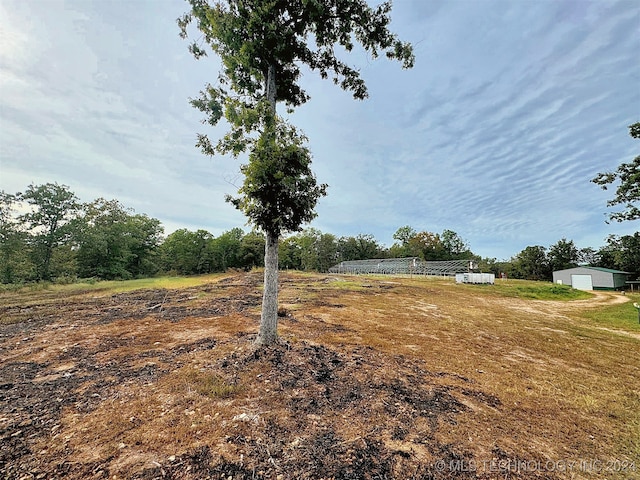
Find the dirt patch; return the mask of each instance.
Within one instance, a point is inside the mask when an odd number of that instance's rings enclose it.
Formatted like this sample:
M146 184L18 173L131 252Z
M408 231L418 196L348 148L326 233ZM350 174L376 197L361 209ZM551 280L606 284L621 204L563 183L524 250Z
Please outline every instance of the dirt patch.
M532 313L542 313L552 316L561 317L574 312L597 308L609 305L614 305L628 302L631 298L617 292L599 291L592 291L593 297L585 300L559 301L540 300L530 301L519 299L503 299L498 302L506 307L514 310Z
M403 287L401 283L369 282L362 292L322 291L337 282L320 275L309 280L309 294L300 287L307 277L283 276L283 296L291 300L281 318L282 344L257 351L252 346L259 317L260 275L235 275L211 284L179 290L148 290L110 295L86 294L0 306L0 478L94 479L103 478L162 479L416 479L563 478L562 474L546 470L487 470L486 462L545 462L558 442L583 454L599 448L593 439L602 434L589 426L599 401L586 387L575 394L586 412L559 403L571 392L551 382L550 375L580 366L582 386L593 368L585 356L579 364L552 362L556 342L574 342L560 352L579 351L567 328L549 323L535 329L509 326L501 309L489 320L475 311L454 310L460 299L449 300L438 288ZM557 433L559 417L575 423L561 423L570 433ZM488 303L469 299L478 309L492 307ZM605 414L601 429L614 418ZM551 302L540 302L543 308L553 311ZM538 311L538 324L547 317ZM539 444L540 455L530 447Z
M254 350L249 341L253 334L215 332L217 323L238 314L245 324L256 322L250 311L260 304L254 277L226 278L218 284L176 291L150 290L103 296L88 296L31 304L27 309L16 305L3 307L0 345L4 358L13 358L0 366L0 470L4 478L105 478L114 476L140 479L163 478L339 478L435 478L434 462L473 458L471 452L459 451L438 439L438 429L455 424L457 416L475 404L498 409L501 401L475 389L470 380L427 370L422 362L398 355L389 356L369 347L335 348L304 342L282 344L272 349ZM152 448L145 453L141 440L131 440L147 428L174 429L183 419L167 414L165 423L130 409L141 402L141 392L152 387L158 397L182 406L175 385L180 372L197 358L207 359L198 371L227 385L243 385L228 390L232 398L207 398L194 393L207 408L228 413L212 439L173 455L164 455ZM346 326L327 324L322 318L309 315L304 321L323 331L348 332ZM341 304L311 300L318 307L341 308ZM281 319L286 325L299 322L289 313ZM185 412L196 419L196 409L186 405ZM119 446L109 449L103 445L113 441ZM173 411L168 406L160 415Z

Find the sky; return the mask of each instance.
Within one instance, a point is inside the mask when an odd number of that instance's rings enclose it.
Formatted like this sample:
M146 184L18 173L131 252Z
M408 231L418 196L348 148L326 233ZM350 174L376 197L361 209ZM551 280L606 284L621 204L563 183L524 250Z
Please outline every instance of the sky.
M640 221L606 224L607 202L614 195L589 181L599 172L611 171L640 154L637 141L628 136L628 125L640 121L640 3L636 0L394 0L391 29L415 47L415 68L408 70L385 58L373 59L359 50L343 58L359 70L369 89L369 98L361 102L313 72L306 72L300 82L312 99L288 118L308 136L317 180L329 184L328 195L320 200L312 227L339 236L370 234L389 247L395 231L403 225L432 232L455 231L468 242L474 254L506 260L530 245L550 246L565 237L580 247L602 247L608 235L628 235L640 230ZM204 156L195 146L197 133L206 133L214 140L225 133L224 125L202 125L202 115L187 102L208 83L216 83L220 65L214 55L196 61L187 50L188 42L179 38L176 19L189 9L183 0L0 0L0 189L12 194L50 181L66 185L85 203L100 197L117 200L136 211L161 220L167 234L180 228L204 229L216 235L235 227L251 230L242 214L224 200L225 194L234 194L243 181L239 169L243 159Z

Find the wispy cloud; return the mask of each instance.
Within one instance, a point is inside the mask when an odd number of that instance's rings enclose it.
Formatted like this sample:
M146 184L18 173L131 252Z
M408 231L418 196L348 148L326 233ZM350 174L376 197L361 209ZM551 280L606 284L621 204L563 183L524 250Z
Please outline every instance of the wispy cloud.
M640 6L633 0L605 2L407 1L394 3L393 29L416 46L416 68L403 72L397 64L356 54L352 59L369 85L370 99L359 103L330 83L311 75L302 79L313 99L291 117L308 134L319 181L330 183L329 196L321 200L315 226L339 235L371 233L388 244L395 229L405 224L433 231L451 228L470 241L473 250L483 255L507 257L532 244L548 245L566 236L584 246L611 233L630 233L638 229L638 222L609 226L603 222L609 193L588 182L597 172L611 169L637 155L637 147L627 135L626 126L640 119ZM178 36L175 20L187 6L179 1L104 4L100 2L8 2L0 4L0 188L14 192L33 182L58 181L69 185L87 201L98 196L114 198L163 221L169 230L181 227L210 229L214 234L245 223L243 217L222 199L238 182L238 160L203 157L194 147L196 131L219 135L225 130L199 124L200 116L186 103L209 81L215 81L218 65L213 57L195 62Z

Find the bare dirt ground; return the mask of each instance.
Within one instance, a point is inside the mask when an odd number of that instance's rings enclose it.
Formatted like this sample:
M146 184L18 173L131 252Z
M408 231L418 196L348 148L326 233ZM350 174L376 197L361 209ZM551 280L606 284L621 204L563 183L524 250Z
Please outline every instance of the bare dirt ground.
M87 293L29 295L0 299L0 479L77 479L120 478L143 479L353 479L634 478L637 448L629 422L640 403L640 389L632 383L639 371L637 338L622 339L580 324L573 315L583 309L619 301L621 297L598 293L592 300L573 302L538 302L467 295L463 303L451 285L359 279L349 282L327 276L282 275L281 345L256 352L252 345L259 319L260 274L237 274L203 286L174 290L145 290L115 294ZM605 463L566 467L557 462L598 460ZM621 461L619 470L603 471L606 464ZM615 379L611 377L609 357L615 358Z

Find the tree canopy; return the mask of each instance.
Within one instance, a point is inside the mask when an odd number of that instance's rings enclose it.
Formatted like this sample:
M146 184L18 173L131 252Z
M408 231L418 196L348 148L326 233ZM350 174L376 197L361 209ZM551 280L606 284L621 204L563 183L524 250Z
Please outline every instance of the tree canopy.
M310 169L311 155L305 146L306 138L293 127L276 117L276 104L281 102L292 108L306 103L310 97L300 84L301 66L305 65L351 93L357 100L368 97L366 85L357 69L346 64L337 54L336 44L349 53L357 42L374 58L382 54L391 59L399 60L406 69L413 66L414 58L411 45L401 41L389 30L391 3L386 2L374 8L364 0L318 0L310 1L288 0L232 0L224 1L188 0L192 9L177 20L181 36L186 39L189 25L194 21L202 36L191 44L189 49L196 59L207 55L205 44L222 59L218 85L209 85L190 103L205 114L204 122L214 126L224 117L231 130L214 144L206 134L199 134L197 144L205 154L212 155L216 153L237 155L250 150L249 163L241 167L245 180L237 198L228 195L227 200L246 214L252 223L266 232L276 235L288 231L297 231L302 224L314 218L314 209L318 198L326 194L326 185L318 185Z
M73 233L73 218L80 207L78 199L68 186L55 183L49 183L42 185L29 185L25 191L16 195L18 199L27 203L32 207L31 211L20 216L20 221L28 226L26 227L36 232L33 238L36 261L36 268L39 279L49 280L51 262L54 249Z
M574 244L573 240L568 241L567 239L563 238L549 248L547 255L549 264L551 271L561 270L570 268L577 267L582 258L581 252Z
M607 205L611 207L620 205L624 207L622 211L610 213L608 218L618 222L635 220L640 219L640 154L628 163L622 163L615 172L610 172L600 173L591 181L601 186L606 191L611 184L619 181L614 198L608 201ZM632 138L636 139L640 139L640 121L629 126L629 133Z
M210 2L203 0L189 0L192 10L177 20L183 38L187 38L187 26L195 20L204 40L223 61L222 84L218 87L208 86L195 105L208 114L214 123L224 115L230 120L244 118L255 121L258 117L245 115L247 108L256 108L256 102L266 98L266 81L271 67L276 79L275 100L296 108L311 99L299 82L303 64L353 94L358 100L368 97L366 85L357 69L348 65L338 57L335 46L340 45L347 52L352 51L357 41L374 59L382 53L388 58L401 61L404 68L411 68L415 62L411 44L401 41L389 30L391 2L387 1L374 8L364 0L272 0L234 0ZM190 45L190 52L197 58L207 55L206 50L196 41ZM242 97L233 97L228 94L227 86ZM250 120L244 127L256 126Z
M265 232L278 236L283 232L298 231L301 225L312 220L316 215L314 210L318 199L326 193L326 184L318 185L310 168L311 154L304 144L304 137L297 134L294 128L284 123L277 125L275 142L264 136L259 139L251 152L249 163L240 167L245 176L245 182L238 192L240 197L226 196L228 200L248 217L251 222Z

